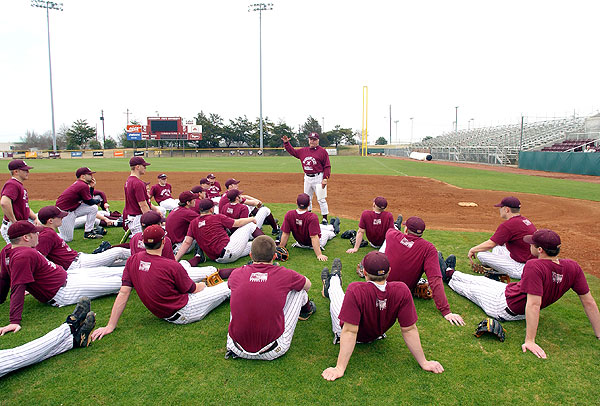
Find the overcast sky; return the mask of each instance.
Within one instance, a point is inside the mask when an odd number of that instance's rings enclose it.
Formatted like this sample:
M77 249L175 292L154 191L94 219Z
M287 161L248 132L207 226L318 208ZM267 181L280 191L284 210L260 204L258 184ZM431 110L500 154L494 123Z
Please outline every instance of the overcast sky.
M310 114L324 124L326 132L336 125L360 130L362 125L363 86L368 86L368 130L370 143L381 135L389 139L389 105L392 106L392 121L398 120L397 136L402 143L411 139L410 117L414 117L414 140L452 130L457 105L459 129L467 128L472 117L476 127L520 122L521 112L532 120L596 113L600 109L600 81L599 80L600 1L510 0L501 2L460 0L400 1L275 0L273 10L262 13L263 116L275 121L282 120L296 129ZM105 115L106 136L116 136L126 124L126 110L132 111L130 118L145 122L147 116L179 116L190 119L201 111L219 114L227 120L245 115L252 119L259 116L259 12L248 12L249 1L147 0L64 1L64 11L50 10L50 32L56 129L84 118L102 134L99 117L102 109ZM29 0L3 0L0 14L0 141L17 141L28 129L41 133L51 130L46 9L31 7ZM392 138L396 141L396 124L392 123Z

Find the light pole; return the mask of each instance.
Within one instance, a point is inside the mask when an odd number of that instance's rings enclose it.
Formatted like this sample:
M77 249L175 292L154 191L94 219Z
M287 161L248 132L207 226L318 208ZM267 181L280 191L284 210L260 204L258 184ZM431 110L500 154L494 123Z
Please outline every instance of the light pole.
M52 74L51 62L50 41L49 18L49 9L53 9L61 11L63 10L63 3L58 3L50 1L38 0L31 0L31 6L34 7L45 8L47 12L47 22L48 44L49 66L50 85L51 107L52 126L53 144L53 151L56 152L57 151L56 140L55 123L54 114L53 97Z
M470 131L471 123L472 122L474 122L474 118L470 118L472 119L469 119L468 124L468 128Z
M410 118L411 124L411 132L410 145L412 145L413 137L413 131L414 117L412 117Z
M262 11L273 10L273 3L257 3L249 6L247 11L259 11L259 54L260 76L260 150L264 149L263 148L263 127L262 104Z
M100 120L102 121L103 139L103 150L105 147L105 128L104 117L103 110L101 110L101 115Z
M324 117L322 117L322 130L321 130L323 134L325 132L324 121Z
M455 133L459 132L458 131L458 118L457 120L458 114L458 110L459 106L456 106L455 109Z
M399 143L397 132L397 125L399 121L400 120L394 120L395 126L395 134L396 142Z

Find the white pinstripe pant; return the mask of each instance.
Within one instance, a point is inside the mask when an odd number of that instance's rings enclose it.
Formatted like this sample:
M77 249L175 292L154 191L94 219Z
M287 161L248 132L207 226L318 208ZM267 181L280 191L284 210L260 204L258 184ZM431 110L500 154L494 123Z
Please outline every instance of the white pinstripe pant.
M141 219L141 214L139 215L134 215L136 216L128 215L127 217L128 227L130 231L131 229L131 235L132 237L137 234L142 232Z
M88 205L83 203L74 210L69 212L67 216L62 219L62 224L59 228L59 233L65 242L69 242L73 240L73 234L76 218L80 216L85 216L86 220L84 228L84 232L91 232L94 228L94 224L98 210L97 205Z
M73 348L73 336L70 328L65 322L62 325L39 338L16 348L0 350L0 377L18 369L40 362L46 359L69 350Z
M217 268L212 266L199 267L195 267L191 266L187 260L182 260L178 262L184 267L188 274L188 275L194 282L198 282L202 279L216 272L217 272Z
M179 200L173 199L174 198L170 198L165 200L164 200L159 203L159 207L161 207L167 211L171 211L178 207Z
M253 232L257 229L257 224L249 223L237 229L230 237L230 241L225 248L226 252L224 256L216 259L216 262L221 263L228 263L233 262L242 257L249 255L251 247L251 243L249 240Z
M78 258L72 262L68 269L69 271L81 268L96 268L116 266L124 266L126 261L131 255L131 250L121 247L114 247L100 253L96 254L79 253ZM91 272L96 273L93 269Z
M261 229L263 225L266 218L270 213L271 215L271 211L269 208L262 206L257 212L255 216L255 218L257 222L257 227Z
M10 240L8 236L8 229L12 223L13 222L9 222L5 223L5 220L2 221L2 225L0 228L0 232L7 245L10 244Z
M323 173L322 173L313 177L310 177L305 174L304 179L304 192L310 196L310 202L308 210L312 210L312 200L313 194L317 194L317 201L320 207L321 215L328 215L328 205L325 197L319 199L319 193L317 193L317 188L322 188Z
M204 318L209 312L215 308L230 296L231 292L226 282L212 287L207 287L197 293L193 293L189 294L189 299L187 305L182 308L177 312L181 315L178 319L170 322L174 324L186 324L198 321Z
M333 225L326 225L320 224L320 229L321 235L319 241L321 249L323 249L329 240L333 239L336 235L334 231ZM308 249L312 249L312 246L306 246L296 242L291 246L294 247Z
M337 342L336 337L340 337L342 329L340 325L339 315L343 302L345 295L343 291L341 283L341 279L336 275L335 275L330 278L330 284L328 292L330 300L330 313L332 326L332 330L334 335L334 343Z
M80 297L86 296L91 299L106 295L117 294L122 284L122 274L125 267L97 267L95 268L79 268L72 270L67 270L67 278L66 285L60 288L53 298L54 301L53 306L61 307L77 303Z
M260 354L263 348L256 353L252 353L240 350L234 343L231 337L227 334L227 349L232 351L238 356L245 359L268 360L273 360L285 354L290 348L293 336L301 309L308 301L308 295L305 290L297 291L292 290L288 293L285 304L283 308L284 318L284 331L280 337L276 339L278 345L273 350ZM274 342L267 344L263 349L268 349Z
M521 279L523 269L525 264L516 261L510 257L510 253L504 245L500 246L496 245L491 251L480 252L476 254L478 259L483 265L490 267L499 272L506 274L512 278L517 279Z
M505 294L506 284L481 276L477 276L463 273L455 270L450 281L448 284L451 289L475 303L489 316L500 320L504 320L508 321L525 319L525 315L519 315L515 316L511 315L506 311L507 305Z
M74 225L74 229L83 228L87 220L87 216L80 216L75 219ZM100 211L100 210L96 213L107 217L110 215L110 211ZM98 226L100 223L100 219L96 218L94 222L94 226Z

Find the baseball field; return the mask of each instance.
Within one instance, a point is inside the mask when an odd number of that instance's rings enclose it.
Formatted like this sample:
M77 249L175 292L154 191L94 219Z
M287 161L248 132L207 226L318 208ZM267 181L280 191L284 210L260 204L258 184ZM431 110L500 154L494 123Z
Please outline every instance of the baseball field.
M314 284L308 296L315 301L318 310L309 320L298 322L290 352L273 362L224 359L229 312L227 301L211 312L204 320L181 327L156 319L133 293L115 331L87 348L76 349L0 378L0 404L292 404L540 404L598 404L595 386L600 376L600 340L596 339L576 294L570 291L558 302L542 311L536 342L546 351L549 359L542 360L520 350L525 336L525 321L503 323L507 337L503 344L491 336L475 338L472 333L485 314L479 307L445 287L451 310L464 316L466 327L451 326L438 312L433 301L414 299L419 319L417 324L426 358L439 361L446 370L438 376L421 370L404 344L398 324L389 331L385 340L357 346L343 378L328 383L319 375L327 367L335 365L340 346L333 346L328 301L321 296L320 270L338 256L343 262L343 287L359 279L354 270L359 260L373 248L361 248L357 254L345 254L350 242L336 237L326 245L327 264L318 262L311 250L290 249L290 260L284 265L306 275ZM331 157L332 169L328 200L331 214L341 218L341 230L356 229L361 211L370 208L374 196L386 196L392 215L421 216L428 226L423 236L446 255L455 254L458 259L457 270L469 272L467 253L469 248L489 238L501 220L493 205L509 194L516 196L522 201L522 213L540 228L552 228L562 237L561 257L576 259L584 269L593 295L600 299L599 219L600 215L600 181L591 177L537 173L526 171L371 157ZM295 206L295 197L303 191L300 163L292 157L230 157L226 158L153 158L144 179L154 183L158 173L167 172L175 196L197 184L201 178L212 172L222 184L231 176L241 181L239 189L264 201L278 219ZM27 161L34 168L25 184L34 211L51 203L73 181L76 168L86 165L96 171L97 188L107 193L112 210L123 210L123 185L130 169L124 159ZM0 349L12 348L43 335L63 322L74 307L52 308L26 296L21 331L0 337ZM115 297L109 296L92 301L92 310L97 313L97 327L106 325ZM83 231L77 230L71 248L90 253L100 242L82 239ZM116 245L124 233L121 228L111 228L105 239ZM0 325L8 324L9 300L0 306ZM460 207L457 202L475 202L477 207ZM233 265L243 265L249 258L242 258ZM8 178L7 170L0 178L3 184Z

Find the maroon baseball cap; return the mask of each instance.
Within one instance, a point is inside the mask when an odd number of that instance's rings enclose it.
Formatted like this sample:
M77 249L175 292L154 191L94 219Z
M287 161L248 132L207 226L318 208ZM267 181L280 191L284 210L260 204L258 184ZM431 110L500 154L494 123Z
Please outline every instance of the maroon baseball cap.
M376 251L372 251L367 254L363 259L364 270L371 275L378 276L386 275L389 271L390 267L389 261L387 257L384 253Z
M241 191L237 189L234 189L227 191L226 195L228 199L232 202L240 195L242 194L242 191Z
M195 193L191 191L185 191L180 193L179 198L178 198L180 202L184 203L198 198L199 197L198 193Z
M404 224L408 229L409 230L415 233L420 234L424 232L425 228L425 223L421 218L414 216L409 218L408 218Z
M546 250L555 250L561 247L561 240L559 235L555 232L549 229L539 229L532 235L528 235L523 237L523 241L529 244L533 244Z
M143 157L139 156L135 156L130 159L129 163L131 167L139 165L147 166L152 164L146 162Z
M503 198L501 202L493 206L496 207L504 207L515 208L519 208L521 207L521 203L518 198L512 196Z
M153 224L146 228L143 232L143 237L144 243L149 244L154 244L158 242L162 241L165 235L165 230L161 226L157 224Z
M16 159L9 162L8 167L9 170L15 170L19 169L24 170L29 170L34 168L29 166L22 160Z
M205 177L208 179L213 179L217 177L212 173L209 174Z
M203 184L207 184L211 183L207 180L209 179L204 178L200 180L200 184L202 185Z
M198 185L196 186L194 186L191 190L192 193L204 193L204 191L205 189Z
M374 199L374 201L375 205L380 208L383 209L384 209L387 207L388 203L386 199L383 197L379 196Z
M92 171L90 168L86 167L80 167L76 172L76 177L79 178L80 176L90 174L90 175L96 173L96 171Z
M311 200L309 195L305 193L301 193L303 194L299 194L297 198L297 204L299 208L305 208L309 206L310 204L310 200Z
M308 134L308 138L319 139L319 134L315 132L312 132Z
M149 210L141 216L140 222L143 227L149 227L147 226L163 223L164 219L161 214L158 213L152 210Z
M210 210L210 208L214 207L214 204L212 200L210 199L203 199L199 201L198 206L200 211L205 211Z
M239 181L233 178L229 178L225 183L225 187L228 188L229 188L230 185L234 184L238 184L242 181Z
M63 218L67 216L69 212L61 211L58 207L54 206L46 206L39 210L38 215L39 220L42 224L46 224L49 219L54 218Z
M8 236L11 240L24 235L31 233L36 233L42 231L45 227L36 226L32 223L26 220L19 220L11 225L8 230Z
M167 177L168 176L164 173L162 173L158 175L157 178L162 179L166 179Z

